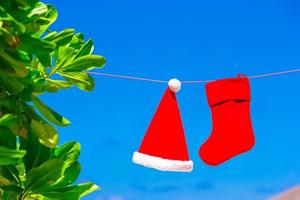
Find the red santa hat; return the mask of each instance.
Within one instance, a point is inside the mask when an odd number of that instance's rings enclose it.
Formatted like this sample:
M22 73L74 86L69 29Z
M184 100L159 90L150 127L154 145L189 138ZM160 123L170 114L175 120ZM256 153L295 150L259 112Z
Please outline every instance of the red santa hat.
M193 162L189 158L182 122L178 105L175 93L181 89L181 84L179 80L175 79L171 79L168 84L168 87L160 103L149 127L145 135L139 150L135 152L132 159L134 163L159 170L164 171L191 172L193 168Z

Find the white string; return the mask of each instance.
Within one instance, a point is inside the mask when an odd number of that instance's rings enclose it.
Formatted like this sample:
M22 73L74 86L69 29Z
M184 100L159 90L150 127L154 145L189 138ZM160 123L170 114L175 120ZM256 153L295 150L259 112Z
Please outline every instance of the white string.
M124 79L141 81L159 83L168 83L168 81L167 80L163 80L147 78L132 76L122 75L116 74L112 74L96 72L87 72L88 74L106 77L110 77ZM275 72L257 75L247 77L250 79L262 78L286 74L295 73L300 72L300 69L292 69L294 70L290 70ZM185 81L180 81L184 84L194 84L207 83L215 80L183 80Z

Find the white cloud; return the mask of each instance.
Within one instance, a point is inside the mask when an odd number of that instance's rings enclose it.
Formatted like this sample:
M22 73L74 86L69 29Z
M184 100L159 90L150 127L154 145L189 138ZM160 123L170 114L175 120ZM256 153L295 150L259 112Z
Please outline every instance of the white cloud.
M113 196L109 197L109 200L125 200L123 197L119 196Z
M121 196L117 195L112 195L108 197L104 197L102 196L96 197L96 199L94 200L125 200L125 198Z

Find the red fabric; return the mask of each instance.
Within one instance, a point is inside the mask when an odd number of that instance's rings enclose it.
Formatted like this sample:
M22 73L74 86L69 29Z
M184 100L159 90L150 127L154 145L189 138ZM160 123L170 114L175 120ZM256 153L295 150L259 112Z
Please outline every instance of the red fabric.
M183 127L179 109L177 102L175 93L174 93L168 88L165 93L160 103L149 127L144 138L142 143L139 149L139 152L149 155L159 157L165 159L178 160L185 161L189 161L189 157Z
M212 116L212 133L205 143L203 144L199 150L199 154L205 163L211 165L218 165L235 156L251 149L255 143L255 139L252 126L250 112L250 88L249 79L245 77L240 77L234 78L220 80L209 83L206 86L206 90L208 102L211 108Z

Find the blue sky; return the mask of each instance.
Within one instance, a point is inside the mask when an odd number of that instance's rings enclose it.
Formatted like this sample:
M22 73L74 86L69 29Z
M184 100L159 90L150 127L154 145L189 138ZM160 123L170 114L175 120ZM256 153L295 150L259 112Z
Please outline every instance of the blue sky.
M184 85L177 96L179 102L191 159L194 161L194 171L190 173L171 173L161 172L141 167L131 162L132 153L137 150L166 86L162 84L140 82L99 77L95 77L96 87L92 93L85 93L74 88L54 95L46 95L42 98L47 104L72 121L70 126L60 130L60 143L71 140L78 140L82 145L81 163L83 167L79 182L93 181L101 186L102 190L84 198L94 200L201 200L256 200L265 199L291 186L299 184L300 176L300 151L299 147L300 135L299 117L300 107L299 81L300 73L282 76L251 80L252 93L251 112L257 143L253 150L229 161L218 167L207 166L198 158L198 148L208 138L211 128L211 118L203 84L195 85ZM98 0L73 1L68 0L61 1L49 0L45 1L53 4L59 9L59 17L52 29L57 31L70 26L94 39L96 53L107 57L107 66L99 72L149 77L167 80L174 77L181 79L217 79L236 76L237 72L252 75L296 68L300 66L300 4L295 0L247 0L207 1L199 0L173 1L159 0L145 1L131 0L127 1L117 0L102 1Z

